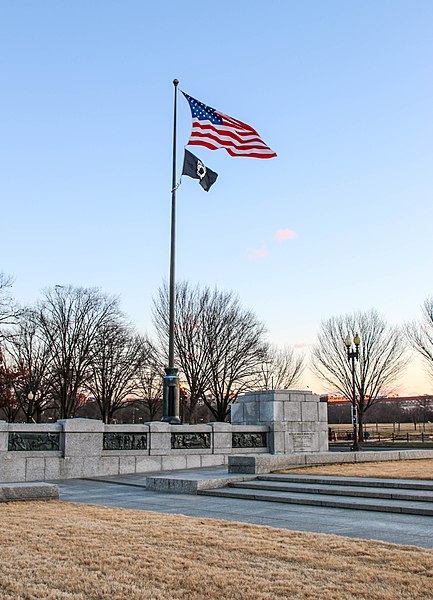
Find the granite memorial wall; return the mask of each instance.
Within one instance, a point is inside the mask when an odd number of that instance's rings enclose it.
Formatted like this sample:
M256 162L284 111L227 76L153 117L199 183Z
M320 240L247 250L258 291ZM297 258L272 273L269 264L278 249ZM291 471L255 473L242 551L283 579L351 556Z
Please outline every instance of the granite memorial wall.
M315 395L307 391L268 391L240 396L237 402L231 406L231 423L213 423L197 425L172 425L161 422L153 422L137 425L106 425L101 421L90 419L68 419L49 424L6 423L0 420L0 482L45 481L60 479L104 476L225 465L234 455L245 456L324 452L328 450L327 431L327 406Z

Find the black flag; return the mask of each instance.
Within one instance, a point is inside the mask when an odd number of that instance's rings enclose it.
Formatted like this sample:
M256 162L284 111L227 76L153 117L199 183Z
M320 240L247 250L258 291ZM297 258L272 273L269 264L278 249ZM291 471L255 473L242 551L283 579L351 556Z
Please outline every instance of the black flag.
M192 153L185 149L184 161L183 166L182 175L186 175L192 178L201 180L199 182L205 191L209 191L210 188L216 180L218 176L218 174L208 168L195 156Z

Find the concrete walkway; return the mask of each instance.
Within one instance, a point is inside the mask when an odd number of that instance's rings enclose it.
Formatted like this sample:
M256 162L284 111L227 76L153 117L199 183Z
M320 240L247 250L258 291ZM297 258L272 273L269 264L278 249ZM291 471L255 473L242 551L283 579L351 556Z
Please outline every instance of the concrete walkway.
M151 511L169 514L181 514L194 517L219 519L256 524L299 531L333 534L363 539L380 540L399 544L416 546L433 549L433 518L429 516L392 513L278 503L254 500L173 493L167 493L146 489L146 478L151 477L165 477L172 479L195 481L227 479L227 469L222 467L207 469L193 469L185 471L140 474L90 479L75 479L55 481L59 488L61 500L130 509Z

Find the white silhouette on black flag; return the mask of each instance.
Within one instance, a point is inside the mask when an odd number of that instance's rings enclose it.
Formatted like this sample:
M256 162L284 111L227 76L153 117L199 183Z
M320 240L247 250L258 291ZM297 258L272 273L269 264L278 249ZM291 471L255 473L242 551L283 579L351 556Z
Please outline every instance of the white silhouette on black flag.
M186 175L194 179L198 179L201 186L205 191L209 191L210 188L216 180L218 176L218 174L205 166L200 159L187 150L185 149L184 161L183 166L182 175Z

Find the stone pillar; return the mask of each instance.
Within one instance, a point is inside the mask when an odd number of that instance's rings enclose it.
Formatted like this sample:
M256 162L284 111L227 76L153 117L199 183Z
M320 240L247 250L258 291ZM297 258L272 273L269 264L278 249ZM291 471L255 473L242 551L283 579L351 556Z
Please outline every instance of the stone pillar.
M149 436L148 445L150 449L150 455L169 455L172 453L171 448L171 436L172 428L170 424L165 422L159 422L155 421L146 423L149 427Z
M286 454L302 452L323 452L328 450L328 436L327 407L326 403L321 401L319 396L308 391L274 390L264 392L248 393L238 398L238 402L231 406L231 423L246 425L267 425L269 429L269 446L271 454Z
M65 478L76 477L91 476L99 474L99 465L103 448L103 442L104 422L93 419L74 418L57 421L61 424L63 432L63 453L64 459L61 471L60 477L64 476Z
M232 428L231 424L227 423L219 422L212 422L208 424L211 426L213 433L213 454L230 454L232 449Z
M58 421L62 426L64 439L63 444L63 453L65 458L74 457L101 457L103 446L103 442L104 422L93 419L74 418Z
M8 436L9 424L5 421L0 421L0 454L3 453L7 452L8 448Z

